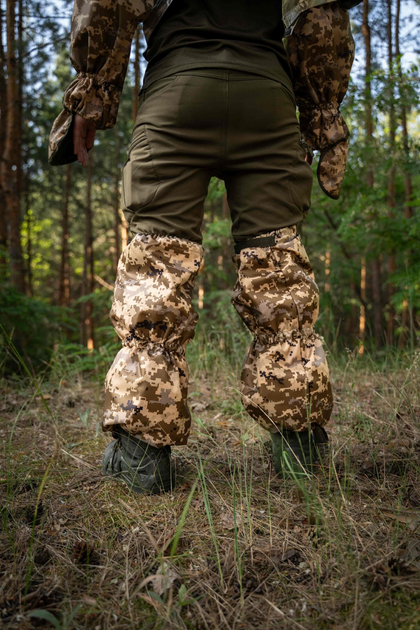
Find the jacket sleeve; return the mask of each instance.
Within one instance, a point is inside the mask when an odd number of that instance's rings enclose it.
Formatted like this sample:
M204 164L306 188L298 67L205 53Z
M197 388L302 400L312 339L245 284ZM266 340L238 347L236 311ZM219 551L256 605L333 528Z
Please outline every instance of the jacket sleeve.
M286 42L293 78L294 90L299 110L300 125L303 139L311 149L320 151L317 173L319 185L330 198L338 199L345 172L349 142L349 131L340 111L340 106L347 91L355 50L350 24L349 15L342 5L356 4L355 0L343 0L343 2L329 2L312 7L300 14Z
M116 121L120 97L128 65L133 36L139 22L146 18L153 4L152 0L75 0L71 29L71 44L70 55L71 61L78 74L66 90L63 99L64 108L67 112L76 113L94 122L97 129L104 129L112 127Z
M293 31L296 23L300 15L309 9L329 4L336 1L342 9L347 10L361 3L363 0L282 0L282 7L283 21L285 29L285 37L289 36Z

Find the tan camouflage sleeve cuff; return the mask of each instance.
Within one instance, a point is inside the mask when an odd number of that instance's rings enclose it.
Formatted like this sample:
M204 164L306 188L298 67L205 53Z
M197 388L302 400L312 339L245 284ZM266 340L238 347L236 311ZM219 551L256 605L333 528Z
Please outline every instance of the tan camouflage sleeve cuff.
M335 2L309 9L302 14L297 22L292 35L287 40L287 47L293 75L294 90L299 109L302 137L311 149L320 151L317 175L322 190L331 198L338 200L345 171L349 141L349 131L339 109L348 87L355 49L348 13Z
M63 99L63 106L67 111L81 116L92 121L97 129L106 129L112 127L116 121L121 93L121 88L105 80L97 75L80 72L69 86L65 92Z

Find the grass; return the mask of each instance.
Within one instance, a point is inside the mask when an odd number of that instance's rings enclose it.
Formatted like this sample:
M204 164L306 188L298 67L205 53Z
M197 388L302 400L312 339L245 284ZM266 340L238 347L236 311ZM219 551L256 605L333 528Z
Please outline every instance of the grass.
M97 429L101 414L102 394L99 378L77 378L66 366L40 385L42 396L32 381L4 381L0 398L2 451L0 487L2 494L0 549L1 566L0 613L4 626L11 629L42 628L136 629L140 628L319 629L367 630L373 628L412 630L420 627L420 546L419 425L420 399L419 354L386 354L378 358L351 353L330 357L335 393L335 410L329 429L331 444L327 464L314 479L295 483L275 478L265 435L240 409L237 374L246 337L222 350L218 341L201 338L191 352L191 403L194 419L189 447L174 448L173 458L177 474L177 491L162 496L144 497L129 493L124 486L101 477L100 459L109 438Z

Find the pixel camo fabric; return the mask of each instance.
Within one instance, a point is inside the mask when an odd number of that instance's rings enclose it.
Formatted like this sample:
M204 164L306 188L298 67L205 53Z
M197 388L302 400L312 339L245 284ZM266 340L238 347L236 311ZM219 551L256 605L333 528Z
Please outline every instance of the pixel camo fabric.
M319 293L307 254L294 225L263 236L275 235L275 245L271 247L252 247L244 249L234 257L238 275L232 296L234 306L248 328L255 337L244 364L241 380L242 401L247 412L268 431L277 432L283 429L301 431L315 422L323 427L331 416L333 404L328 367L321 339L313 330L319 311Z
M186 346L193 336L198 316L191 303L193 284L203 262L203 248L198 243L174 237L138 234L123 252L120 260L111 316L111 320L123 343L106 378L104 429L109 430L118 424L135 436L156 447L187 444L191 421L187 403L188 387L188 370L185 357ZM318 290L306 252L294 227L271 232L262 238L274 236L275 245L263 247L254 244L241 250L234 258L238 274L232 297L233 305L255 338L245 362L241 377L242 402L249 414L268 431L275 432L283 429L301 431L314 422L324 427L332 412L332 397L328 368L321 339L313 329L318 313Z
M188 371L185 355L186 344L193 338L198 316L191 303L193 284L203 262L203 247L197 243L172 237L137 234L125 249L119 263L110 320L123 343L106 377L104 425L105 431L117 424L146 442L158 447L187 442L191 421L187 403L188 387Z
M311 149L320 151L317 176L322 190L331 198L338 199L345 172L349 141L349 131L339 109L347 90L355 52L354 40L351 32L349 16L335 1L334 3L309 9L299 18L293 32L287 40L287 48L293 75L294 90L299 109L301 130L303 139Z

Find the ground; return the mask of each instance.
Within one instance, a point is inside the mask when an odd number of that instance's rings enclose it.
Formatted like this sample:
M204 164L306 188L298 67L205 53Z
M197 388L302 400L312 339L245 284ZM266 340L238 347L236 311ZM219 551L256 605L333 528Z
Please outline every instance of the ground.
M330 357L335 391L335 410L329 426L330 446L323 467L313 479L297 484L275 478L266 436L241 410L235 374L224 365L223 370L195 361L191 391L193 430L189 445L172 450L177 478L177 490L162 496L145 497L130 493L124 486L101 476L101 456L110 438L99 429L102 391L99 381L75 374L43 380L39 392L29 379L4 380L0 402L2 451L1 472L2 503L0 613L4 627L21 630L38 627L106 629L152 628L301 629L416 629L420 627L420 500L419 471L420 433L419 354L393 356L374 362L353 352L346 357Z

